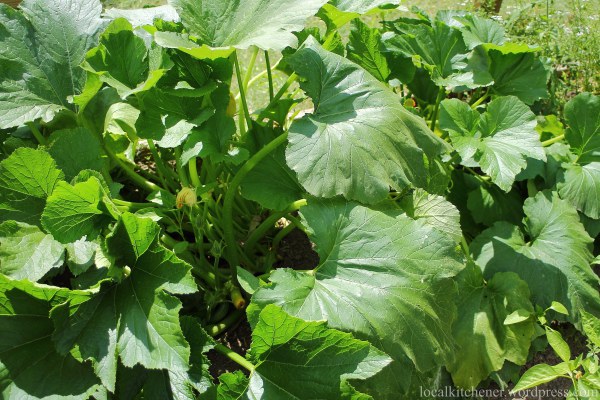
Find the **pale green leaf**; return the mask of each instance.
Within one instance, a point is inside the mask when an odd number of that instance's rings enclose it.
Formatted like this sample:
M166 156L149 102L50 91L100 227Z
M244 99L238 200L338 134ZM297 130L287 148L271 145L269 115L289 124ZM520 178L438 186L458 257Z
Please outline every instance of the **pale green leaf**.
M97 251L99 247L98 243L87 241L85 236L83 238L64 246L67 252L67 257L66 262L70 270L75 277L85 272L95 261Z
M170 0L170 4L177 10L185 27L203 43L211 47L234 47L244 49L254 45L264 50L282 50L289 46L296 47L298 41L292 32L302 30L307 19L315 14L328 1L324 0L247 0L243 2L239 0Z
M547 364L539 364L532 367L524 373L520 380L512 390L511 393L515 393L519 391L528 389L554 380L561 377L568 378L565 374L564 369L560 366L551 366Z
M516 98L511 96L498 98L489 103L486 111L480 115L476 110L471 110L468 104L456 99L444 100L441 105L440 122L440 128L445 130L449 133L453 144L466 166L480 166L483 171L491 177L493 182L506 192L510 190L517 174L527 166L527 157L546 161L546 156L539 140L539 136L535 129L536 125L535 115L530 111L528 107Z
M546 336L550 345L556 354L565 362L569 362L571 359L571 351L568 344L564 340L559 332L547 326L545 328L546 332Z
M460 226L460 215L457 208L443 197L430 194L421 189L416 189L411 196L407 196L401 200L401 205L404 210L411 218L418 219L422 219L429 225L453 238L457 243L461 241L462 233Z
M174 8L168 5L162 5L164 6L148 7L137 9L123 9L111 8L105 11L106 16L114 19L121 18L125 18L131 23L133 27L141 27L147 25L152 25L157 18L164 21L176 22L179 20L179 16Z
M460 28L466 45L467 45L468 49L472 49L482 44L489 44L502 45L506 40L505 31L501 24L491 19L469 14L462 17L455 17L455 20L460 21L463 26Z
M248 271L240 267L237 267L236 272L238 281L240 285L244 291L251 295L260 287L260 279Z
M584 311L581 312L583 329L587 337L595 346L600 347L600 319L593 315Z
M434 158L445 146L432 134L423 121L404 109L396 96L390 90L351 61L322 49L314 38L309 38L299 50L285 60L305 81L300 85L312 99L315 107L315 112L294 121L289 129L289 142L286 154L287 165L298 174L298 180L310 194L320 197L331 197L342 195L348 199L374 204L387 196L390 187L401 189L409 185L424 187L428 184L428 172L425 162L425 156Z
M26 0L20 4L22 13L4 5L0 5L0 29L4 32L0 37L0 106L0 128L15 127L40 118L45 121L50 121L59 110L75 108L67 102L69 97L80 93L85 83L85 72L79 66L83 60L88 49L94 45L98 34L104 25L100 16L102 8L99 0Z
M38 281L64 264L64 247L51 236L41 231L38 227L15 221L6 221L0 225L0 273L15 279L27 279L31 281Z
M534 303L547 309L555 300L564 305L569 311L569 319L576 323L580 323L580 310L596 313L600 313L600 299L598 295L600 280L590 267L590 263L593 257L590 250L593 241L586 232L575 209L565 201L558 198L555 193L539 192L536 196L525 201L524 210L526 217L524 230L502 221L485 231L472 242L471 250L477 263L483 268L485 277L491 278L495 273L505 271L515 272L528 283Z

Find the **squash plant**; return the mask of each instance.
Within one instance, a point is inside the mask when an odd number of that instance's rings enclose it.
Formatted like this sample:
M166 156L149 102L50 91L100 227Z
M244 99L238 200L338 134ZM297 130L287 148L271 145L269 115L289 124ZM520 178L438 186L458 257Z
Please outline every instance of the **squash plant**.
M434 19L416 9L416 18L384 19L381 30L364 24L359 16L390 9L389 1L296 0L171 0L168 6L137 10L103 10L98 0L24 0L19 11L0 5L0 318L0 394L7 399L167 398L186 399L369 399L415 398L422 388L449 383L470 389L525 363L541 331L534 310L560 301L567 312L549 316L582 326L582 312L600 316L599 280L591 268L598 228L600 98L586 92L566 105L563 124L556 116L536 117L530 106L547 95L548 65L529 47L509 42L500 24L465 12L441 12ZM276 266L278 244L295 228L308 233L321 260L312 271ZM252 328L252 346L244 357L213 339L246 316ZM254 111L248 105L251 71L263 50L269 101ZM208 351L220 351L247 371L222 374L215 383L209 373ZM288 80L277 90L273 77L276 67ZM324 22L324 30L305 24L314 16ZM245 73L237 54L250 53ZM347 44L339 31L350 24ZM272 64L270 57L280 52L284 58ZM314 109L297 118L308 102Z

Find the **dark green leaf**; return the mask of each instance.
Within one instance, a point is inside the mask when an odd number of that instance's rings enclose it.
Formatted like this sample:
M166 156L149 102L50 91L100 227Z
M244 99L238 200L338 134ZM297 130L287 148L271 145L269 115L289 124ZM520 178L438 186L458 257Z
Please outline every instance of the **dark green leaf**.
M575 209L565 201L558 198L555 193L541 192L525 201L524 210L526 216L524 233L517 227L504 222L497 223L491 228L485 231L473 241L471 248L477 263L483 268L485 277L490 278L497 272L506 271L515 272L528 283L534 303L542 307L549 307L554 300L562 303L569 311L571 321L580 323L580 310L596 313L600 313L600 299L598 295L600 281L590 267L590 263L593 257L590 251L592 240L586 232Z
M56 131L49 138L49 146L48 151L57 164L57 165L65 174L66 179L70 180L76 176L81 170L89 169L101 172L106 170L108 166L100 141L88 130L84 128L76 128Z
M371 28L359 20L353 20L351 28L348 46L348 58L362 67L368 72L380 81L385 82L390 74L386 58L382 55L380 47L381 45L381 35L377 29Z
M460 347L459 355L448 367L454 382L457 386L470 389L475 387L492 373L501 369L507 360L520 366L526 363L531 342L535 335L535 320L531 318L521 322L506 325L505 320L510 314L518 310L524 310L531 315L534 311L527 284L514 273L498 273L486 284L478 266L471 264L458 276L460 301L458 305L458 319L453 328L453 335Z

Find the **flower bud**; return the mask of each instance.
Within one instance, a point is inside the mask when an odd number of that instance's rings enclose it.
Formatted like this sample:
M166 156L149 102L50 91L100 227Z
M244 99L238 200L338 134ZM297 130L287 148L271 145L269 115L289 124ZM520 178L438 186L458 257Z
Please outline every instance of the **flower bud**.
M176 206L179 210L185 205L190 207L194 206L197 202L197 197L195 189L187 187L183 187L177 195L176 200Z

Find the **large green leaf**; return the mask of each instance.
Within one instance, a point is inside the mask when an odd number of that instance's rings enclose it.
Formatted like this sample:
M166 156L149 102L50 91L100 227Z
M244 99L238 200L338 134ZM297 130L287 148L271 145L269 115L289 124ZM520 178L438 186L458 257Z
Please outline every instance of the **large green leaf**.
M32 281L40 280L51 271L59 268L63 265L65 249L63 245L55 240L52 236L44 233L38 227L15 221L6 221L0 225L0 273L15 279L28 279Z
M289 129L289 142L286 154L287 163L298 175L299 181L310 194L321 197L331 197L342 195L348 199L374 204L386 197L390 187L403 188L409 185L424 187L428 184L428 173L424 157L434 157L442 150L443 144L434 136L421 119L410 113L401 106L397 97L383 84L352 62L340 56L326 51L311 36L299 50L286 59L290 66L305 80L300 85L312 99L315 107L314 112L294 121Z
M589 93L582 93L567 103L565 107L565 117L569 126L565 133L566 139L570 146L571 152L576 156L573 162L563 165L565 169L564 175L558 185L559 195L573 204L588 217L595 219L600 218L600 97Z
M103 150L99 139L95 136L86 128L75 128L56 131L50 137L48 151L59 167L65 174L66 179L70 180L76 176L81 171L85 169L94 170L99 172L104 171L108 168L108 163Z
M514 95L529 106L539 99L544 99L548 97L547 82L550 75L549 69L540 61L539 57L527 49L521 52L507 52L503 51L503 46L511 46L506 44L502 46L491 46L488 52L489 62L489 72L493 78L494 82L492 89L494 93L504 96Z
M249 379L239 375L225 378L225 388L221 389L218 398L223 400L234 399L327 399L336 400L347 397L342 395L347 389L347 380L363 380L376 374L392 361L389 357L366 342L356 339L350 334L327 328L324 322L307 322L289 315L274 305L268 305L261 311L252 334L252 345L248 357L256 367L251 373Z
M285 145L281 145L273 152L259 163L245 178L241 186L243 197L257 202L267 209L282 210L296 200L302 198L304 191L298 182L296 175L287 165L285 161Z
M147 49L145 41L134 33L131 23L124 19L117 19L111 23L101 37L99 45L87 53L84 68L92 73L97 74L100 80L115 88L121 97L125 98L132 94L148 90L154 86L173 65L162 49L156 46Z
M445 100L441 103L440 127L448 132L454 146L460 155L464 166L480 166L483 171L491 177L493 182L506 192L510 190L517 174L527 166L527 157L546 161L546 156L539 140L539 134L535 131L536 123L535 116L528 107L514 96L498 98L489 103L486 111L481 115L475 110L471 110L468 104L457 99Z
M460 30L447 24L443 21L436 19L429 24L423 23L399 23L395 25L397 33L387 32L384 36L385 46L388 51L397 56L401 56L412 60L416 67L423 67L428 71L428 75L438 87L447 87L448 89L465 88L471 89L490 85L493 81L486 68L479 68L478 64L471 64L468 59L468 50Z
M244 1L238 0L170 0L170 4L176 8L185 27L203 43L213 47L226 47L247 48L253 45L265 50L282 50L288 46L296 47L297 39L292 32L302 30L307 19L315 14L328 0L248 0Z
M56 350L51 338L54 327L49 316L51 308L72 299L81 297L75 292L70 292L65 289L36 284L26 281L14 281L0 274L0 358L0 397L7 400L18 399L63 399L67 400L87 399L98 389L99 383L89 364L79 362L70 354L60 355Z
M349 39L347 57L362 67L368 72L380 81L385 82L390 74L387 61L380 49L381 43L381 35L377 29L371 28L364 23L357 19L352 22Z
M492 373L501 369L507 360L518 365L524 365L527 360L530 345L535 333L535 322L533 317L517 323L505 325L505 319L514 312L534 313L527 284L514 273L507 272L495 274L489 282L485 283L480 268L471 263L458 277L460 301L458 307L458 319L453 327L453 335L460 347L459 357L447 366L456 385L468 389L475 387Z
M91 177L86 181L71 185L63 181L58 183L54 191L47 201L41 220L43 227L61 243L70 243L80 239L85 236L93 240L112 219L112 215L107 209L107 205L111 203L100 181L95 177Z
M584 310L600 316L600 299L598 295L600 281L590 267L593 257L590 249L593 241L586 232L575 209L567 202L560 199L556 193L541 192L525 201L524 210L526 216L524 232L518 227L501 221L484 232L473 241L471 248L477 263L482 267L485 277L490 278L496 273L507 271L514 272L527 282L531 291L533 302L543 307L549 307L555 300L566 306L569 311L571 321L578 323L580 319L579 311Z
M501 24L491 19L469 14L462 17L456 17L453 19L460 21L462 24L461 30L465 43L470 50L482 44L489 44L502 45L506 40L505 31Z
M0 222L8 220L15 220L32 224L39 224L39 220L46 203L46 199L54 190L59 181L64 180L64 174L57 168L55 162L48 153L42 150L36 150L22 147L17 149L7 158L0 162Z
M4 5L0 5L0 29L3 33L0 37L0 128L14 127L39 118L49 122L60 109L74 109L67 101L68 97L80 93L85 83L85 73L79 66L83 60L88 49L94 45L98 34L104 24L100 16L102 8L100 0L26 0L21 5L22 13Z
M406 363L414 363L420 371L426 371L450 359L452 352L451 325L455 315L454 299L455 293L454 285L450 278L458 273L462 267L454 240L431 226L423 219L413 220L395 207L384 209L370 209L355 203L310 200L308 206L302 208L302 215L321 258L320 266L313 271L276 270L270 277L272 284L255 291L249 311L251 322L256 320L257 310L271 303L278 304L291 315L308 320L327 320L330 327L352 332L359 338L365 339L397 360ZM404 376L389 383L397 393L406 389L411 376Z
M59 351L66 353L77 344L82 359L92 361L96 373L108 389L114 392L117 367L117 354L125 367L132 367L138 363L149 369L166 369L176 373L184 373L189 370L190 348L184 337L179 321L180 300L170 294L189 294L198 290L190 273L191 267L177 258L174 254L158 244L158 230L152 221L126 213L121 217L115 232L118 238L131 237L130 243L120 240L108 241L110 254L128 254L133 256L124 258L131 270L131 276L125 277L119 285L103 285L100 291L87 301L79 304L70 303L57 308L52 315L57 327L54 337Z

